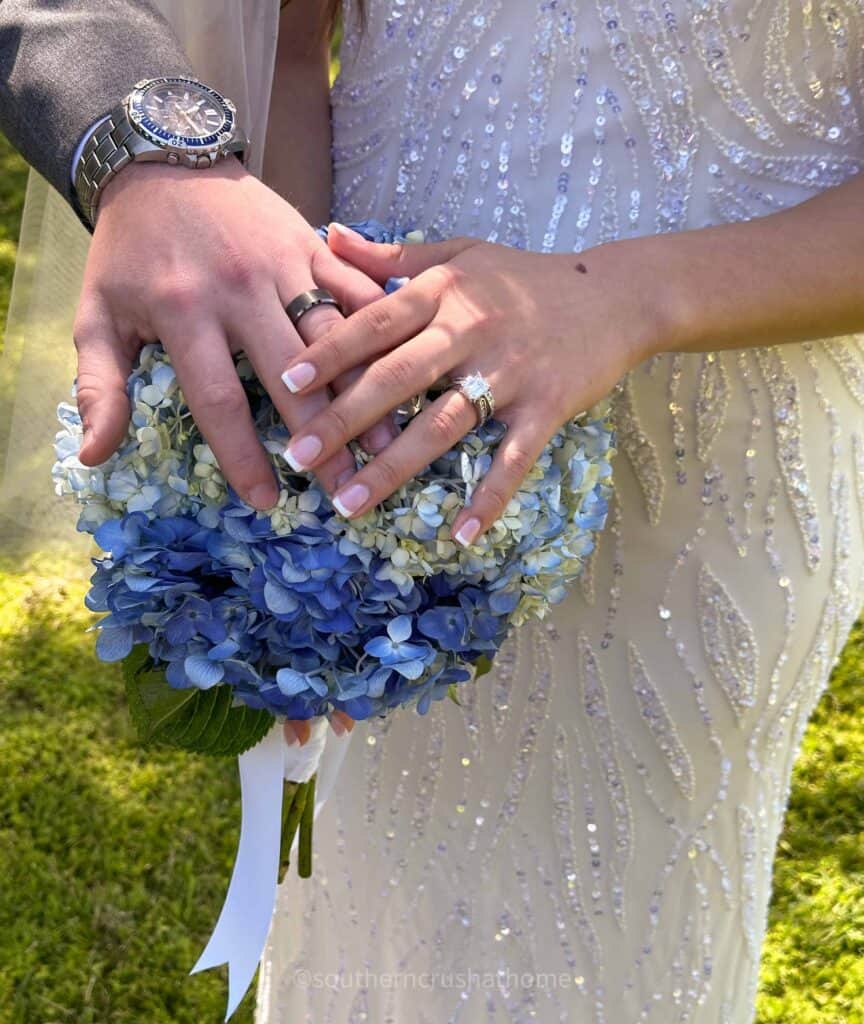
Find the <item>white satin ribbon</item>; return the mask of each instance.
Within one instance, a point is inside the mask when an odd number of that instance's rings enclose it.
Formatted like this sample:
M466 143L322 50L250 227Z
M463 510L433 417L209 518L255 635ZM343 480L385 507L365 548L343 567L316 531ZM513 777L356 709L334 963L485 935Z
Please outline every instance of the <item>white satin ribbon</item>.
M264 949L276 900L281 834L283 778L305 783L317 770L315 812L316 817L332 789L348 747L350 732L339 738L330 729L327 720L322 717L311 722L311 734L306 744L289 747L285 741L282 726L284 719L278 719L261 742L238 757L241 786L241 831L236 859L226 899L211 938L190 974L227 963L229 970L229 992L225 1022L231 1017L248 989Z

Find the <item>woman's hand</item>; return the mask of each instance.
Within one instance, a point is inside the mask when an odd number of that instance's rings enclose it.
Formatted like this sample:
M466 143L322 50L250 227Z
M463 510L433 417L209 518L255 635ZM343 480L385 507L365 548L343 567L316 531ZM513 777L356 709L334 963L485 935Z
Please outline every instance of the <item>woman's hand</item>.
M288 385L301 394L312 393L359 363L371 363L354 383L293 437L285 457L299 468L315 469L379 418L444 377L453 378L477 371L489 381L496 403L496 418L509 427L488 473L454 523L454 539L463 544L473 543L500 515L554 432L565 422L608 394L623 374L659 348L665 327L660 316L655 268L634 257L633 242L611 244L580 255L535 254L468 239L429 245L384 245L368 242L341 225L330 225L331 251L381 283L393 276L413 278L398 291L367 306L331 330L287 368ZM420 413L383 451L339 489L334 502L348 517L365 513L459 441L476 423L476 410L461 393L450 389Z

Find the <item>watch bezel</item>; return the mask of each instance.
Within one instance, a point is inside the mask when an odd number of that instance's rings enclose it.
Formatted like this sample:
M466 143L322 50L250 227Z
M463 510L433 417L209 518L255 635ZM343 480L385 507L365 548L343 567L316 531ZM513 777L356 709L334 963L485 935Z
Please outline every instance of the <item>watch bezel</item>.
M164 76L135 84L126 101L127 116L137 131L155 145L166 150L203 155L218 152L233 140L236 130L235 105L216 90L197 79L187 76ZM144 99L153 88L169 84L192 85L204 92L215 102L223 114L223 121L219 128L207 136L200 137L179 135L159 125L144 109Z

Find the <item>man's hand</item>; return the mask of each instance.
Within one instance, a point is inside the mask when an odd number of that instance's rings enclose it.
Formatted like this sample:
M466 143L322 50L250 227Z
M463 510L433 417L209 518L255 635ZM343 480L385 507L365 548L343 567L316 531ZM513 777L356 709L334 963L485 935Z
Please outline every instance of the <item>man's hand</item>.
M267 456L256 437L248 404L233 364L232 353L245 352L291 433L328 405L328 393L292 396L280 377L289 362L341 319L334 307L318 307L305 315L296 331L284 308L300 292L319 286L331 290L348 314L383 294L365 274L341 262L293 207L249 173L232 157L205 171L144 162L124 169L106 188L100 203L74 330L78 359L78 400L85 431L80 458L88 466L106 461L123 440L130 415L125 383L140 345L159 339L170 355L192 413L228 481L245 501L262 510L275 504L278 492ZM314 470L330 493L354 470L354 459L344 446ZM384 421L363 438L369 450L379 450L393 437Z

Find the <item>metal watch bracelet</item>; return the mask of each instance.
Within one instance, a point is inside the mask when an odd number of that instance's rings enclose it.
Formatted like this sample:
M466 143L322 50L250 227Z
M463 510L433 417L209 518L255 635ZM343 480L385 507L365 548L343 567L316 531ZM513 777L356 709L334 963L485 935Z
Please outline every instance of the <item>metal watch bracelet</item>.
M107 120L97 126L85 144L75 172L75 196L81 217L92 232L95 222L96 211L101 194L108 182L124 167L137 158L156 162L152 154L157 153L156 160L170 165L182 163L180 157L172 153L161 155L156 147L135 130L129 119L124 104L120 104L112 111ZM222 158L233 152L242 158L248 143L241 137L230 143L221 152L197 155L196 167L203 168L212 166Z

